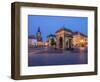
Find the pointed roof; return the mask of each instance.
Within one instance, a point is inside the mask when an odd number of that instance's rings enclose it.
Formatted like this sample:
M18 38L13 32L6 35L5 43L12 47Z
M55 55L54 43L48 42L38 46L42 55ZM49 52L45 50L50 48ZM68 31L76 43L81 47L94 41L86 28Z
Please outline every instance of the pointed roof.
M40 27L38 27L38 32L40 32Z

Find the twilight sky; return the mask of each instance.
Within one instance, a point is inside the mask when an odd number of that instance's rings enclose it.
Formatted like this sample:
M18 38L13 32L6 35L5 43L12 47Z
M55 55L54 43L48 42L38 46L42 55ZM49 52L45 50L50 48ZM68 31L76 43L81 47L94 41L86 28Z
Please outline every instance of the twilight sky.
M28 18L28 36L31 35L36 35L36 33L39 26L40 28L40 32L41 30L43 40L46 40L48 35L50 34L54 34L57 30L63 27L64 27L73 31L73 32L78 31L86 35L87 35L88 29L87 30L88 26L88 18L86 17L76 17L62 16L44 16L40 15L42 16L36 15L29 15Z

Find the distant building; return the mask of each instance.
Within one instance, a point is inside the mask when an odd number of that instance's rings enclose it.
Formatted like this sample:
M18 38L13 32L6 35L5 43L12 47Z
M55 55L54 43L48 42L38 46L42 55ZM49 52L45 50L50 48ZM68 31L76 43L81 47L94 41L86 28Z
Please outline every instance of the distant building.
M36 34L37 41L42 41L42 37L40 29L40 28L39 26Z
M48 39L49 47L56 47L56 36L52 34L50 34L49 36L48 34Z
M49 47L49 40L48 40L44 42L44 46L47 47Z
M37 40L35 36L34 35L30 35L29 37L28 35L28 46L31 47L36 47L37 45Z
M44 44L42 40L42 35L41 34L40 27L39 27L36 34L37 43L37 47L43 47Z
M87 42L88 44L87 40L87 36L79 32L74 32L73 35L73 47L76 48L83 47L87 47Z

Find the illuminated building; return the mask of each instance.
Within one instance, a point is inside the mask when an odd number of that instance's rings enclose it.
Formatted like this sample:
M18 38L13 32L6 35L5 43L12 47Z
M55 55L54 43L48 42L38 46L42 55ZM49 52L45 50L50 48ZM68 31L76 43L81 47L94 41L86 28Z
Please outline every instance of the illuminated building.
M79 32L73 32L70 30L64 27L63 27L59 29L54 33L56 34L51 34L46 37L48 37L47 41L43 42L41 32L39 27L36 34L36 37L34 36L33 35L28 37L28 42L29 46L34 47L40 47L40 48L44 47L48 47L60 49L66 49L79 48L83 47L86 48L87 46L87 42L88 44L87 40L87 36Z
M54 33L56 34L50 34L48 37L49 43L49 47L54 47L60 49L70 49L74 48L87 47L87 36L81 33L77 32L73 32L70 30L66 28L63 27L59 29Z
M57 42L56 40L57 47L56 45L57 48L66 49L71 49L72 47L72 41L73 37L72 36L73 32L70 30L63 27L62 28L56 31L55 36L56 34L56 38Z
M41 34L40 27L38 27L38 30L36 34L37 43L37 47L43 47L42 35Z
M44 46L47 47L49 47L49 41L48 40L44 42Z
M75 32L74 34L73 32L73 46L74 48L87 47L87 36L79 32Z
M30 35L29 37L28 35L28 46L31 47L36 47L37 45L37 40L35 36L34 35Z

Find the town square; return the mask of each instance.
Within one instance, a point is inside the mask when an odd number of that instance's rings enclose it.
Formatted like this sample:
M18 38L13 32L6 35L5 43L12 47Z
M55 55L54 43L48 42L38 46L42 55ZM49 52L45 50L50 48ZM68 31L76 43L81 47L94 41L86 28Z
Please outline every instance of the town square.
M28 66L41 66L58 65L70 65L83 64L87 64L88 62L88 55L87 57L88 53L88 48L87 50L88 44L88 36L85 34L80 32L80 30L74 31L66 27L66 25L64 25L58 28L59 29L53 30L55 31L51 33L51 32L48 34L44 34L45 35L46 35L44 38L43 33L41 26L38 26L36 29L35 33L33 35L31 30L31 34L28 35ZM45 28L49 33L49 28ZM44 39L45 38L45 41Z

